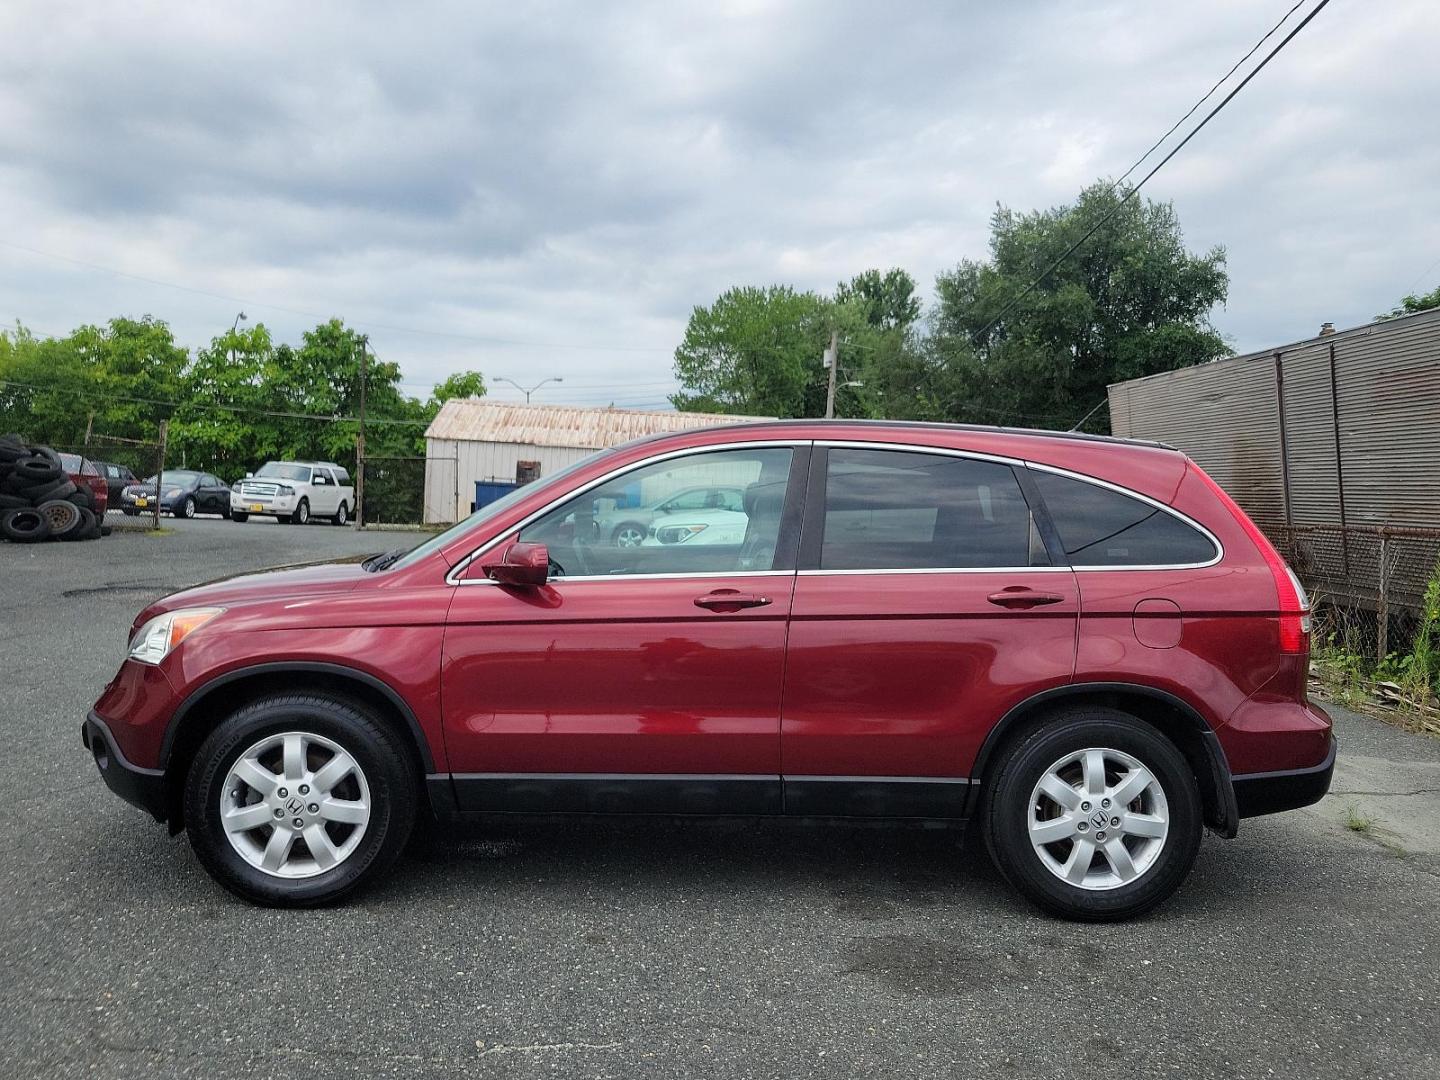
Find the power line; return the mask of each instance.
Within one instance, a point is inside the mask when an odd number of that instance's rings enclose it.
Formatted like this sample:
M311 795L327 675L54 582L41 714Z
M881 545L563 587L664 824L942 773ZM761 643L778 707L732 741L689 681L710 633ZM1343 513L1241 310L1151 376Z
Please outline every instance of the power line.
M1252 57L1269 38L1273 36L1286 21L1304 4L1305 0L1299 0L1229 69L1223 77L1219 80L1137 160L1111 186L1113 190L1121 184L1161 145L1177 130L1248 60Z
M1018 294L1014 297L983 327L971 339L977 343L992 329L1022 300L1032 292L1057 268L1116 215L1125 204L1135 197L1148 181L1175 156L1281 51L1290 43L1331 0L1321 0L1307 16L1246 75L1244 79L1221 100L1176 146L1121 198L1119 202L1079 239L1068 248ZM1110 190L1115 190L1119 181ZM1274 33L1273 28L1266 37Z
M184 402L112 393L99 388L87 387L94 390L106 400L147 404L178 409L189 408L212 409L235 413L331 422L359 422L358 417L295 412L193 400ZM0 378L0 385L40 390L65 389L58 380L47 384L39 384ZM366 424L419 425L428 426L431 420L394 419L367 417Z
M0 240L0 246L6 247L118 277L249 307L264 308L323 322L335 316L317 313L211 291L118 270L103 265L45 251L6 240ZM355 321L355 327L460 340L486 344L548 349L605 352L671 352L670 347L652 346L622 346L587 344L540 342L421 328L370 321Z

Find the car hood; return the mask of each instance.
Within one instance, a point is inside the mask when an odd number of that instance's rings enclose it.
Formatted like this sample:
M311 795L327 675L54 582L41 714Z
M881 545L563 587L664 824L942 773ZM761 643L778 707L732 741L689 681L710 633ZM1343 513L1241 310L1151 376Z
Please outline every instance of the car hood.
M349 592L369 576L361 564L367 556L357 556L349 560L309 563L244 573L193 586L164 597L145 608L135 619L134 627L159 614L185 607L228 607L249 602L285 600L322 594Z

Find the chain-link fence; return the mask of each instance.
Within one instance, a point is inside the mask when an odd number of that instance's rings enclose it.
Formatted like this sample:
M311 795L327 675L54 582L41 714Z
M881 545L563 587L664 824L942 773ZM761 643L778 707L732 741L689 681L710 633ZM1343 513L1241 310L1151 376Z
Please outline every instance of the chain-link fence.
M1408 651L1418 625L1427 583L1440 571L1440 529L1401 528L1369 526L1287 526L1271 524L1265 529L1302 581L1315 604L1317 641L1352 655L1383 663L1390 655Z
M112 522L122 520L125 516L137 518L139 523L148 522L153 525L158 522L158 503L156 495L146 500L150 504L143 510L121 498L125 487L156 476L162 465L163 449L160 443L92 433L87 442L76 445L52 445L57 452L76 455L89 461L106 481L109 495L108 515ZM184 467L171 460L166 466L171 469Z

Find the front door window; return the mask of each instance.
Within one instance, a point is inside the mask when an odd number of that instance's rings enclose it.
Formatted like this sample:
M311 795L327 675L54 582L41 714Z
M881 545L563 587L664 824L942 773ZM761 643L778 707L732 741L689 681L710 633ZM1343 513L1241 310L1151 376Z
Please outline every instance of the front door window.
M522 529L519 540L547 544L552 558L552 572L561 577L627 576L665 574L719 574L774 570L792 452L789 448L761 447L702 452L649 464L614 478L567 501ZM739 499L694 500L702 505L673 508L648 520L634 509L637 490L639 506L656 506L686 489L739 490Z

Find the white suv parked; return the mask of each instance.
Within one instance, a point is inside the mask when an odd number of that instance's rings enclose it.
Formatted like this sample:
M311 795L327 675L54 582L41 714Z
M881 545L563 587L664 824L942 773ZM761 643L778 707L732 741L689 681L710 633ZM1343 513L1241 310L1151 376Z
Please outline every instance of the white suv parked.
M354 490L347 470L332 462L281 462L267 463L254 474L249 474L232 488L230 502L231 520L243 522L253 515L266 515L295 524L306 524L314 517L328 517L335 525L347 525L354 502Z

